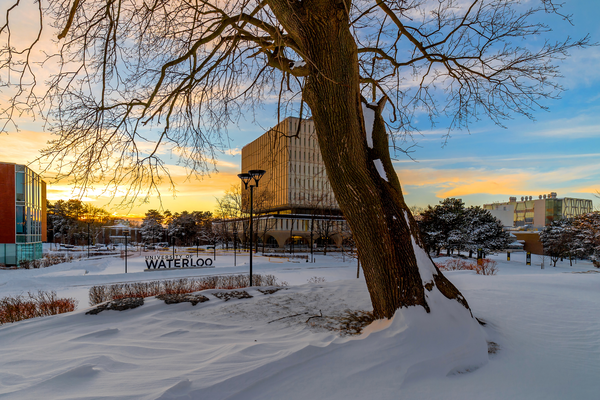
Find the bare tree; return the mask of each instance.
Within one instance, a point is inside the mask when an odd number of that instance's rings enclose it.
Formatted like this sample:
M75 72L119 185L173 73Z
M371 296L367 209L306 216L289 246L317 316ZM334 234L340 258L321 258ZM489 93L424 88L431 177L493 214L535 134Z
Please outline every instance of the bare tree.
M232 185L229 189L225 191L223 197L217 199L217 206L215 212L215 216L218 218L222 218L226 219L231 218L239 218L243 216L242 203L242 196L241 185Z
M234 241L237 234L237 222L230 221L240 218L242 218L245 214L242 209L242 196L241 185L233 185L227 190L226 190L222 198L216 198L217 202L217 206L215 210L215 217L216 219L213 224L213 229L217 230L224 241L227 249L229 248L229 242L233 235Z
M552 60L565 56L570 49L587 45L588 38L553 43L531 40L550 31L540 22L539 14L560 15L560 6L552 0L525 3L514 0L336 0L199 0L195 2L158 0L124 2L100 0L50 0L48 9L37 8L41 24L49 16L58 35L60 50L50 55L45 65L54 60L60 63L44 95L36 96L32 49L39 37L24 46L14 40L11 16L20 0L13 0L4 14L9 18L0 24L0 33L4 42L0 64L18 87L8 107L2 110L4 119L13 119L18 113L40 109L57 138L44 153L82 188L107 179L116 187L129 187L129 196L146 196L156 191L159 177L169 176L160 154L162 145L170 146L194 175L206 170L223 140L224 127L276 95L278 99L278 117L289 115L314 118L321 153L336 199L355 236L376 317L390 317L401 307L420 306L430 311L425 292L435 290L469 308L461 294L431 263L415 256L423 244L390 159L390 140L414 131L413 116L424 112L434 119L448 115L450 129L468 127L469 121L486 115L497 123L515 113L531 116L542 99L555 97L560 89L555 80L560 75Z
M265 250L266 240L267 234L276 228L277 219L273 218L268 218L266 215L270 209L272 209L275 201L275 197L272 192L266 190L258 192L254 199L254 206L258 213L257 214L254 220L254 225L253 230L258 237L262 238L262 251L264 254ZM256 254L258 251L258 245L255 249ZM263 218L260 217L262 210Z

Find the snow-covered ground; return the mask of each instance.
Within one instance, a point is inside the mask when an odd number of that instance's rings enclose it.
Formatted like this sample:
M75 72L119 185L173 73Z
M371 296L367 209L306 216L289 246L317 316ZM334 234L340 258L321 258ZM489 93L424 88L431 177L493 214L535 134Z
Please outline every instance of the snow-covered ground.
M207 293L210 301L193 306L189 303L170 305L151 297L140 308L124 311L107 311L87 316L89 287L100 284L248 272L247 255L237 256L237 268L232 255L219 255L212 269L143 272L145 253L128 259L128 274L124 273L124 260L117 258L82 260L37 270L0 270L0 297L40 290L54 290L62 297L74 297L80 301L76 312L0 326L0 398L15 399L458 399L600 399L600 276L590 263L579 261L571 267L566 260L553 269L548 258L541 270L542 257L533 256L533 265L526 266L524 253L513 253L510 262L503 253L496 256L499 272L494 276L480 276L469 270L444 273L463 292L475 316L487 324L464 329L448 329L455 319L452 315L433 316L415 308L398 312L392 321L377 321L358 336L343 336L324 328L317 315L335 317L347 310L370 310L370 302L363 278L356 279L356 261L343 261L340 255L316 257L316 263L289 262L285 259L258 257L254 258L254 273L273 274L291 286L272 294L263 294L255 288L247 289L252 298L222 301ZM472 351L481 346L471 330L482 329L488 342L497 343L497 351L483 361ZM315 276L326 280L315 284L307 281Z

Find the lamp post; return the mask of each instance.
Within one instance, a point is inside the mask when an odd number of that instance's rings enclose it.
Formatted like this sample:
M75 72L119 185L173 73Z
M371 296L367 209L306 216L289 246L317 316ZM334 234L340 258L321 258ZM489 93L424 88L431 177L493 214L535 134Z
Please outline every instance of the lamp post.
M128 249L128 235L125 235L125 273L127 273L127 267ZM129 235L129 232L128 233Z
M79 220L87 224L87 258L90 258L90 248L91 244L90 239L90 224L94 222L89 215L86 214Z
M266 172L265 170L249 170L248 173L242 173L237 175L243 182L246 190L250 186L250 214L249 221L250 227L249 233L250 237L249 270L249 286L252 286L253 283L252 278L252 266L253 257L252 253L253 241L253 191L254 187L258 187L258 182ZM255 185L248 185L253 178Z
M90 258L90 221L86 221L87 225L87 238L88 250L88 258Z
M234 249L234 266L236 266L236 261L237 243L237 222L236 220L234 227L233 235L234 237L234 241L233 245Z

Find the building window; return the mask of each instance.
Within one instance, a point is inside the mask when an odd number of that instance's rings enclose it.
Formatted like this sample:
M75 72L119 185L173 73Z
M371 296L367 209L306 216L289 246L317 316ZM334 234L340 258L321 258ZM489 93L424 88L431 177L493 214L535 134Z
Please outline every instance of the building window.
M25 201L25 174L17 171L16 176L15 187L16 197L16 201Z
M19 234L25 234L26 232L25 206L16 206L16 213L15 217L16 221L16 233Z

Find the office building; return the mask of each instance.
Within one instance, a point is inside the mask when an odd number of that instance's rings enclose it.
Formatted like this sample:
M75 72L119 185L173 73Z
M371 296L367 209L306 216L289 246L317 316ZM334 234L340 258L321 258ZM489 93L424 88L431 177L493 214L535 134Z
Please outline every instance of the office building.
M24 260L34 260L42 257L42 242L46 240L46 185L39 175L26 166L12 163L0 163L0 263L8 265L17 265Z
M536 254L544 254L544 249L538 235L542 229L553 222L562 219L571 219L583 214L593 212L592 200L571 198L558 198L555 192L545 195L538 195L536 199L532 196L522 196L519 202L516 197L510 197L508 202L486 204L482 207L488 210L508 228L517 240L524 245L524 250Z
M253 169L262 169L266 172L255 191L255 208L257 212L287 211L291 213L315 208L340 211L326 174L317 140L313 121L289 117L254 141L243 147L242 152L242 171L246 172ZM243 188L243 199L247 202L248 196Z
M344 237L348 235L348 229L330 185L321 156L313 121L289 117L252 142L242 148L242 172L261 168L266 171L254 193L253 207L257 222L255 233L258 240L265 241L269 246L281 248L292 243L296 245L309 245L315 241L320 244L325 240L340 246ZM247 218L227 222L241 237L246 230ZM249 211L249 191L242 186L242 209Z
M558 198L554 191L549 194L540 195L535 199L531 196L522 196L519 202L516 197L510 197L508 202L495 203L491 204L484 204L483 208L488 210L497 218L502 221L504 226L517 228L522 227L527 228L540 229L560 219L570 219L593 211L593 205L592 201L587 199L566 198Z

